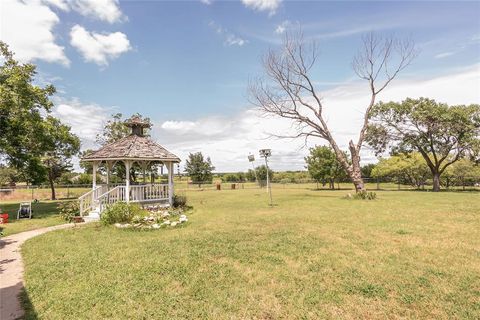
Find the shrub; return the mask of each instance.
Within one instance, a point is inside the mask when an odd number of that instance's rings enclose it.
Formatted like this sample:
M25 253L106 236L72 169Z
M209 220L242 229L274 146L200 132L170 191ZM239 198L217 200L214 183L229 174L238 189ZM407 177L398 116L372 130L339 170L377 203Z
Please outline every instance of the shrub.
M175 194L173 200L173 207L175 208L179 208L186 207L187 203L187 199L185 195L179 195Z
M67 202L60 202L58 205L59 213L61 217L65 220L69 222L72 221L75 216L79 216L80 214L80 206L79 201L69 201Z
M361 200L372 200L376 199L377 196L375 192L368 192L364 190L358 192L354 195L353 196L354 199Z
M130 222L133 218L135 216L143 217L147 215L147 211L142 209L136 204L122 202L118 202L113 205L108 207L102 212L101 217L101 221L104 225L108 225L116 223L125 223Z

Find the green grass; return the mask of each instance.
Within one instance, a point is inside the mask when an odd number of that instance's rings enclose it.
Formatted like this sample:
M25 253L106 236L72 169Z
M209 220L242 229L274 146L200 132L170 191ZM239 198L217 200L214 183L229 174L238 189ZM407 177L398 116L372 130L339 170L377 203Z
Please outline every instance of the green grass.
M3 232L5 236L11 235L17 233L60 224L66 223L65 220L61 219L58 213L57 204L58 206L59 201L43 201L45 202L32 203L33 216L32 219L21 219L17 220L17 212L19 208L19 202L1 203L0 205L1 211L9 214L9 222L0 226L4 228Z
M295 189L277 189L274 194L275 207L269 208L266 191L255 190L215 191L191 191L186 194L194 208L187 225L181 228L142 232L91 225L76 229L51 232L28 241L22 248L26 271L26 291L23 296L28 311L27 318L64 319L253 319L376 319L395 318L480 319L480 193L379 192L377 201L342 200L346 191L319 191Z

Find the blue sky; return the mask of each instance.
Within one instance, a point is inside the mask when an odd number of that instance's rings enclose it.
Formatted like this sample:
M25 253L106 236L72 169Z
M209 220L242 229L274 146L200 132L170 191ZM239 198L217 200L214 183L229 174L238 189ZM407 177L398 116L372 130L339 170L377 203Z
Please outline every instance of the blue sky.
M254 123L262 128L251 129L260 135L266 123L245 120L252 107L248 102L246 88L249 81L262 73L260 57L270 48L278 47L285 32L301 26L306 38L317 41L322 55L312 75L321 91L332 92L355 81L350 64L364 34L371 31L401 37L411 37L422 52L398 82L429 81L431 95L444 94L431 83L436 79L474 71L470 77L468 101L451 98L451 103L478 103L480 44L480 2L412 1L335 1L290 1L268 0L222 1L124 1L105 0L101 3L87 0L34 0L30 1L6 0L0 6L0 38L8 43L21 59L38 65L40 82L53 82L59 90L56 99L58 114L71 124L87 146L92 146L93 134L113 111L127 115L139 112L154 119L158 141L183 155L189 151L208 150L214 160L218 156L219 170L242 170L242 158L249 148L254 152L262 143L246 135L238 137L242 155L229 155L228 146L236 141L225 140L218 146L219 136L227 136L231 129L221 126L247 121L247 129ZM292 168L299 168L305 151L296 146L280 152L282 162L292 158ZM216 134L206 134L201 142L194 139L200 130L211 130ZM338 126L351 127L349 119ZM333 112L331 118L340 117ZM27 14L28 9L36 15Z

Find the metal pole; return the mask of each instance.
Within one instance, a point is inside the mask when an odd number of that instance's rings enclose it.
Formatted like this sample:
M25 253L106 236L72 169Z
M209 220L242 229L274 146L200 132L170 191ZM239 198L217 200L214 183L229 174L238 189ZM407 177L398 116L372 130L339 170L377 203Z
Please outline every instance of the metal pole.
M269 169L268 164L267 157L265 157L266 168L267 172L267 192L269 192L270 202L270 206L274 205L272 203L272 197L270 181L269 176Z
M252 164L252 168L254 172L255 178L255 183L256 181L259 185L259 182L256 171L255 166L254 168L254 164L255 163L251 162Z

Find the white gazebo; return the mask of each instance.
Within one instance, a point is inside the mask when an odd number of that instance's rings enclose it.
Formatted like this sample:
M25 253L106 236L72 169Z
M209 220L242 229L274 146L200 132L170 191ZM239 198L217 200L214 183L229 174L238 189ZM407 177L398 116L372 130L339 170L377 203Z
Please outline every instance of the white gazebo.
M143 121L140 117L134 116L124 123L132 129L130 135L103 147L82 158L82 162L91 162L93 167L93 177L92 190L79 198L81 215L89 214L92 218L98 217L107 205L122 201L144 204L153 203L167 206L173 204L174 188L173 178L174 172L174 163L181 162L178 157L144 135L144 129L150 127L149 123ZM165 165L168 171L168 184L148 183L145 174L146 167L154 163ZM113 186L110 182L112 168L120 161L125 167L125 184ZM143 171L143 184L131 184L129 171L136 162ZM106 184L97 184L96 175L98 168L103 164L106 168Z

